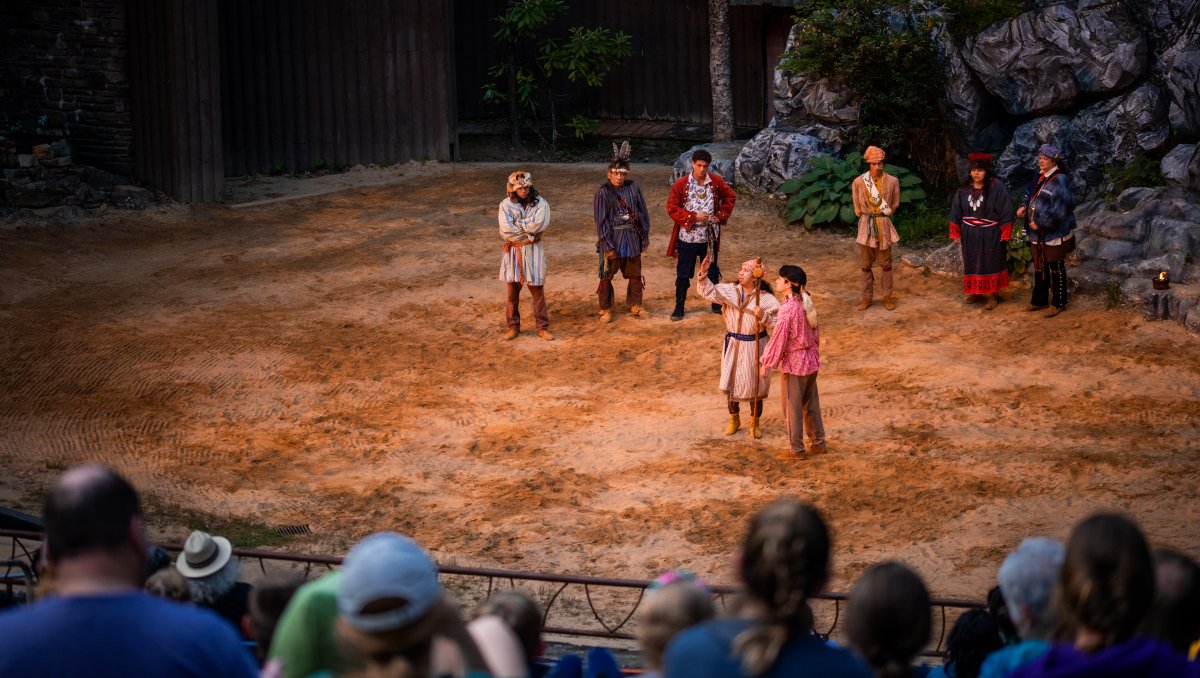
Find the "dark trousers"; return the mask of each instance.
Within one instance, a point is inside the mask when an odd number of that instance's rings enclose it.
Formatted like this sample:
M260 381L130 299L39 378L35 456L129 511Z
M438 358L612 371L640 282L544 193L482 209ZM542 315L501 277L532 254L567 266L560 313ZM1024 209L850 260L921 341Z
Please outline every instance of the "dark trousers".
M1060 309L1065 308L1069 300L1069 283L1066 272L1065 261L1059 260L1045 263L1041 270L1035 270L1031 304L1035 306L1046 306L1050 304Z
M522 283L516 282L508 282L507 287L506 316L507 326L512 329L520 330L519 300ZM549 330L548 310L544 299L544 290L543 286L528 285L533 303L533 309L537 330Z
M644 283L641 272L641 255L635 257L623 258L615 258L607 262L606 275L600 281L597 291L600 310L610 310L614 303L614 292L612 281L619 270L627 281L627 290L626 301L629 306L641 306L642 302Z
M688 290L690 286L690 279L694 276L697 262L705 257L708 251L708 243L687 243L677 239L676 244L676 251L678 256L676 270L677 275L676 286L676 307L681 310L686 300ZM717 259L717 252L714 248L713 261L707 275L708 279L715 284L720 281L720 271Z
M763 408L763 400L759 400L755 401L750 401L751 405L751 412L752 416L761 416ZM735 400L728 400L728 409L729 413L734 414L740 413L740 402Z

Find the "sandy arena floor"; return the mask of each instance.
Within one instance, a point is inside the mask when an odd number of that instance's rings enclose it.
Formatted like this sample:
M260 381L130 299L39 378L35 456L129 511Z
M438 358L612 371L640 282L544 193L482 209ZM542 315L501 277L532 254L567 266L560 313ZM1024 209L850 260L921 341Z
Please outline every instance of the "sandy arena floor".
M1026 291L991 312L962 304L959 282L897 265L898 310L855 312L857 272L850 238L785 228L769 199L745 200L728 228L721 261L728 273L749 256L804 265L823 321L821 395L832 454L798 464L774 460L787 444L775 393L767 404L764 439L722 435L726 404L715 388L723 326L695 295L684 323L669 323L674 265L664 254L669 227L664 209L669 168L635 166L654 218L645 319L619 313L611 326L597 322L591 199L604 174L600 165L529 165L554 214L547 238L553 343L536 339L526 300L526 334L505 343L496 212L511 165L463 164L395 169L396 182L246 209L173 207L47 230L0 233L0 502L39 513L40 492L67 465L100 460L131 476L160 516L191 510L278 525L310 525L313 535L289 542L289 550L339 552L370 531L391 528L412 534L440 558L460 564L643 578L680 565L718 582L732 582L730 555L750 513L779 495L798 495L822 507L835 529L835 590L843 590L869 564L896 557L917 567L936 595L981 598L1005 553L1028 535L1066 536L1072 523L1099 508L1135 513L1153 541L1200 556L1200 341L1172 323L1146 323L1129 310L1109 311L1086 297L1052 321L1024 312ZM183 527L164 518L156 534L180 539Z

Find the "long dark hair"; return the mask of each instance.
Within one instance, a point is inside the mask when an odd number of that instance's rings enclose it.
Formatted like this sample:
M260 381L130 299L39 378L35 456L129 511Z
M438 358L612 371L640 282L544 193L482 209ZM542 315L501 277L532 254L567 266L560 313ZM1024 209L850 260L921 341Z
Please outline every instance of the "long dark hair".
M540 196L536 189L532 185L529 188L529 196L525 199L523 201L515 191L509 193L510 200L525 207L536 204Z
M747 675L761 675L774 665L782 648L790 638L811 632L814 618L806 601L822 589L826 582L831 545L829 532L823 517L815 507L794 499L783 499L770 504L753 517L742 543L742 577L748 595L761 602L766 610L764 618L735 638L733 646Z
M1099 512L1074 526L1068 542L1052 604L1058 622L1057 639L1073 643L1079 630L1084 629L1100 634L1102 647L1086 649L1093 651L1125 641L1132 637L1151 606L1155 591L1155 576L1148 545L1142 532L1133 520L1121 514Z
M932 623L929 594L923 582L917 574L899 562L889 561L874 566L866 571L852 588L846 615L846 632L851 646L857 650L874 670L877 678L899 678L912 675L910 665L913 659L929 640Z

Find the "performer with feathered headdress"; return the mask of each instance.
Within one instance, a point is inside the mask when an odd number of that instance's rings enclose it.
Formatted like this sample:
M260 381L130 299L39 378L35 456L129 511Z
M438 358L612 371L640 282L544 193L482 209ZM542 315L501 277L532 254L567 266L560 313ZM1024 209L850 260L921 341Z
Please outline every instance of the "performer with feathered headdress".
M992 155L972 152L968 157L970 164L968 181L956 191L950 210L950 237L961 242L964 275L963 290L969 304L977 302L983 294L986 298L985 310L994 309L998 302L998 292L1008 286L1006 241L1012 238L1012 206L1006 185L992 175Z
M606 182L597 190L594 200L594 213L597 235L597 251L599 255L599 283L597 291L602 322L612 322L611 310L614 302L613 278L618 270L627 281L627 301L632 316L641 315L644 280L641 271L641 255L648 248L650 221L645 201L639 187L629 180L631 149L628 142L624 141L619 146L614 144Z

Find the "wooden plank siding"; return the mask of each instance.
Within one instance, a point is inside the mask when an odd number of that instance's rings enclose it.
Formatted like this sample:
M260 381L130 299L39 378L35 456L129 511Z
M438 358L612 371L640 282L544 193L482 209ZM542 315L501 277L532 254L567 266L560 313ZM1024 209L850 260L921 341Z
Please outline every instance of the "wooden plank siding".
M217 30L217 0L128 0L130 93L134 128L134 175L140 182L163 191L181 202L211 202L220 200L223 192L221 115L221 95L217 86L220 70Z
M446 112L454 110L454 73L450 68L451 0L429 0L419 3L389 0L218 0L220 11L224 153L224 173L229 176L282 170L292 172L332 166L430 159L452 159L457 142L456 119Z
M661 120L704 124L712 122L707 0L614 0L607 2L568 0L569 14L555 23L552 33L565 36L567 28L574 25L601 26L631 34L635 54L609 76L602 88L572 85L573 96L561 106L560 120L578 114L604 118ZM789 8L748 5L730 7L732 83L736 124L747 127L763 127L770 121L769 82L778 55L772 37L787 31L791 24ZM488 81L487 68L504 60L503 45L495 43L496 17L503 12L509 0L454 0L455 64L457 75L457 112L459 119L481 119L506 116L506 108L488 108L482 101L482 86ZM565 81L555 84L566 92Z

